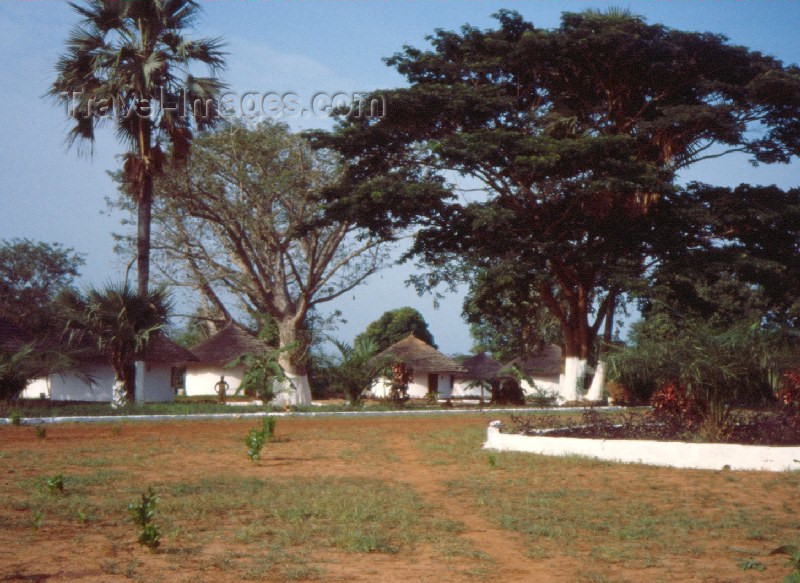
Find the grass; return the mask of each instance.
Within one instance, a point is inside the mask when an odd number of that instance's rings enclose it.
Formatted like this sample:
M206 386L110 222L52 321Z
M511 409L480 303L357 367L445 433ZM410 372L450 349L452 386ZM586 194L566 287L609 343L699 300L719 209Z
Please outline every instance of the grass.
M580 574L584 580L615 580L614 568L645 569L683 563L690 559L707 560L715 558L727 541L742 541L746 548L724 550L733 569L745 553L762 557L783 541L796 540L800 522L800 503L796 497L800 473L767 474L670 470L644 466L628 466L574 457L551 457L505 452L487 453L479 449L484 433L480 428L465 430L441 430L418 436L416 443L428 464L460 466L462 477L447 482L448 492L472 501L485 518L501 528L520 535L527 555L533 558L552 557L564 552L579 562L603 566ZM688 477L693 485L669 486L675 477ZM779 507L766 502L775 496L785 501Z

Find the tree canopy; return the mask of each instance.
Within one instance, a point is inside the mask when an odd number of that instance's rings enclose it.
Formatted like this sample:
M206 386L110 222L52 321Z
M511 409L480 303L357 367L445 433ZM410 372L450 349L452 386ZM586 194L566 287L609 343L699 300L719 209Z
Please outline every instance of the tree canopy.
M163 282L193 290L207 316L229 318L242 312L257 319L267 315L275 323L280 347L293 347L279 355L280 363L293 382L307 386L306 374L307 349L311 341L308 322L316 306L350 291L383 265L387 255L379 239L369 236L352 222L323 222L324 204L320 192L339 181L340 167L336 157L324 152L314 152L284 125L266 122L250 128L242 123L227 123L194 139L192 156L182 165L170 165L156 183L154 218L154 263ZM128 204L123 196L119 204Z
M381 92L388 104L385 118L345 118L333 134L315 133L317 145L338 149L352 164L347 178L358 184L346 197L332 190L339 214L350 211L355 219L377 231L395 224L415 223L421 226L413 251L432 268L432 283L453 273L446 266L463 261L479 267L518 266L522 278L535 272L540 300L561 325L566 357L584 361L592 355L596 336L620 295L646 272L648 260L683 242L673 228L672 205L676 199L675 172L699 162L739 151L755 162L787 162L800 151L800 69L731 43L718 34L676 31L621 11L564 13L560 27L550 30L537 28L512 10L497 12L498 28L485 31L466 25L458 32L435 30L428 51L408 46L386 61L407 78L410 87ZM454 174L481 182L484 196L446 197L458 191L446 183ZM413 185L405 188L413 168ZM418 194L435 197L435 204Z
M54 100L65 108L74 122L67 139L68 144L85 142L94 143L96 125L112 122L119 140L129 148L124 157L123 173L128 193L138 205L137 271L139 294L147 295L149 278L150 231L153 178L161 172L165 159L164 145L170 143L175 160L184 160L188 154L194 129L202 129L216 123L217 114L213 99L223 86L213 75L224 66L221 39L188 39L182 34L195 23L200 8L194 0L177 0L119 1L91 0L70 5L80 15L80 24L76 26L67 41L66 50L56 63L57 77L48 91ZM211 77L198 77L191 73L190 66L196 62L210 69Z
M72 286L84 261L83 255L59 244L39 242L28 239L14 239L0 243L0 317L12 322L37 337L52 331L52 327L56 325L51 304L60 291Z
M387 311L376 320L369 324L363 333L359 334L354 341L354 345L358 345L364 342L373 342L376 352L382 351L410 334L436 348L437 346L424 318L418 311L410 307L404 307Z

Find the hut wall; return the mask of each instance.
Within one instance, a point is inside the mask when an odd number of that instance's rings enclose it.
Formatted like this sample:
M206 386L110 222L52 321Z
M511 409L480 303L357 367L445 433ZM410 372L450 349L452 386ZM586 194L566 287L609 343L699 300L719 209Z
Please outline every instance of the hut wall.
M185 382L186 396L216 396L215 385L220 380L220 376L224 376L226 381L229 385L228 395L233 395L240 385L244 374L244 366L238 366L230 368L224 368L220 366L204 365L199 366L190 364L187 367Z

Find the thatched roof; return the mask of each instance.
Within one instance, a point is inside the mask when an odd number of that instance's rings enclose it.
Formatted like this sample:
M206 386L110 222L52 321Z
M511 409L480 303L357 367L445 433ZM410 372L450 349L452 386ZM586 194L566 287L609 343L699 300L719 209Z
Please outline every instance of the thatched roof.
M231 322L215 335L191 348L192 352L200 362L223 366L247 354L259 355L274 349L268 342L259 339L251 332L235 322Z
M11 352L16 352L25 344L34 340L26 332L10 321L0 317L0 350Z
M500 370L503 366L501 363L484 353L480 353L466 359L462 362L462 366L466 369L466 373L459 373L460 377L471 379L492 379L497 377Z
M196 361L197 359L193 353L177 344L162 334L156 334L150 338L141 356L142 360L146 362L152 362L175 363Z
M376 358L390 358L396 361L401 362L416 372L463 373L466 369L425 342L410 334L380 353Z
M531 376L546 376L551 377L558 376L561 371L562 351L560 346L552 344L548 344L525 358L518 357L505 364L499 372L500 375L508 375L512 366L518 368L523 374Z

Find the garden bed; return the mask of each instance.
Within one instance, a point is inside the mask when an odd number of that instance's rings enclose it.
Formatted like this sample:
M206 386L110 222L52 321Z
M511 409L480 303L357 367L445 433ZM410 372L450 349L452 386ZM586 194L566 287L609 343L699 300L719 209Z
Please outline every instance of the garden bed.
M611 461L627 463L638 463L668 467L720 470L724 469L773 471L800 470L800 446L771 446L722 443L692 443L676 441L657 441L642 439L602 439L574 437L555 437L553 431L536 435L507 434L501 432L501 421L492 421L489 425L484 449L503 451L516 451L557 456L576 455Z

